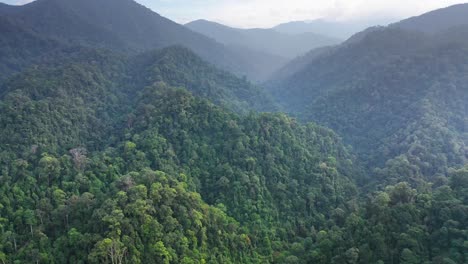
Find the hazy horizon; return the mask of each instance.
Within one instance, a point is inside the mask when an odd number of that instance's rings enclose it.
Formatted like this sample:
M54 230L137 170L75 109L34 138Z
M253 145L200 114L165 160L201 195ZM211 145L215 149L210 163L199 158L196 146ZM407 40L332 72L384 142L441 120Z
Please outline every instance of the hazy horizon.
M425 1L413 0L396 0L392 1L378 0L371 2L360 0L337 0L333 1L319 0L314 1L306 0L292 0L287 2L276 0L206 0L202 1L196 0L135 0L163 16L181 24L200 19L204 19L224 24L229 26L243 28L266 28L273 27L279 24L294 21L310 21L320 19L328 21L338 21L351 22L371 25L384 24L419 15L432 10L441 8L465 2L457 0L429 0ZM0 0L0 2L13 5L21 5L33 1L29 0Z

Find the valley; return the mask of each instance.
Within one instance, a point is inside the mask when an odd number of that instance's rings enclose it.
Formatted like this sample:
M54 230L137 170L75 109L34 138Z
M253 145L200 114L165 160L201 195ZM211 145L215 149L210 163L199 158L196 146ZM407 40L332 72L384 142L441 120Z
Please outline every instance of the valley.
M322 23L290 23L267 29L239 29L206 20L198 20L184 25L174 22L131 0L38 0L21 6L0 4L0 260L3 264L35 263L149 263L173 264L237 263L436 264L468 263L468 42L468 9L466 4L440 9L385 26L376 26L357 32L347 39L324 35L317 29ZM310 31L292 33L308 26Z

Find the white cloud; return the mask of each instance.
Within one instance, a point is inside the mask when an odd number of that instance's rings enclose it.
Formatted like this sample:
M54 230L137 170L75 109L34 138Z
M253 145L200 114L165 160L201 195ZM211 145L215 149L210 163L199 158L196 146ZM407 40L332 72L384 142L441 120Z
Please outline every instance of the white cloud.
M12 5L23 5L31 2L35 0L0 0L0 2L1 2Z
M459 0L135 0L163 15L180 23L184 23L201 18L207 19L238 27L269 27L283 22L299 20L310 20L320 18L325 18L331 20L375 20L381 18L387 20L391 18L398 19L421 14L431 10L463 2ZM10 4L24 4L32 0L0 0Z
M431 10L463 2L459 0L343 0L220 0L216 1L206 0L193 0L189 1L173 0L165 0L165 2L179 2L179 6L173 6L170 12L162 12L162 14L181 22L186 22L193 19L203 18L220 22L230 25L245 27L268 27L283 22L297 20L308 20L320 18L324 18L332 20L362 20L384 18L405 18L411 16L418 15ZM198 8L194 8L190 4L186 7L182 2L190 2ZM154 10L158 11L158 5L155 3L150 5ZM150 2L158 2L154 0Z

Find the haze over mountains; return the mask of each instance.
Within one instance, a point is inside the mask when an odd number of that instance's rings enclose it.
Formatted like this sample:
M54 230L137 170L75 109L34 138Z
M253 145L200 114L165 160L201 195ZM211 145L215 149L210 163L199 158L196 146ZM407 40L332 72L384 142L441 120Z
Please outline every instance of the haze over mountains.
M162 17L132 0L40 0L23 6L0 5L0 263L126 263L201 264L205 263L338 264L449 264L468 263L468 5L459 5L439 10L384 27L372 27L357 33L341 43L316 44L329 38L314 34L277 33L295 24L264 30L240 30L204 21L194 22L187 27L200 26L206 36Z
M461 4L457 5L433 11L426 14L424 16L412 17L394 24L393 26L403 28L409 30L414 30L423 32L428 33L438 33L442 31L447 30L454 27L468 25L468 18L465 16L468 11L468 4Z
M465 10L467 5L458 5L450 8L439 10L385 27L371 29L356 36L339 46L309 54L288 64L269 84L274 95L289 111L306 120L312 120L335 129L362 154L367 156L365 161L385 167L398 166L394 163L409 162L417 167L410 175L398 175L403 179L418 180L445 172L439 171L441 162L445 167L465 164L468 156L467 141L468 87L465 80L468 37L465 33L468 26L466 17L461 17L459 12ZM449 156L432 157L430 153L443 153L440 147L447 144L439 141L449 140L453 145ZM429 31L432 35L426 35Z
M155 13L131 0L122 0L112 1L108 0L98 1L86 0L82 1L64 0L40 0L23 6L16 7L4 5L0 10L0 14L16 27L37 34L39 38L43 38L60 41L61 44L109 47L119 51L126 51L135 52L164 47L177 44L184 45L191 49L209 62L231 71L241 76L246 75L256 80L264 78L284 62L282 58L261 52L239 49L231 49L208 38L192 31Z
M393 20L389 19L362 21L346 21L342 22L334 21L329 21L321 19L309 21L296 21L284 23L273 27L274 30L280 32L290 34L312 33L329 36L335 38L345 40L357 33L364 30L369 27L376 26L385 26L391 22L395 22Z
M233 28L216 23L204 20L197 20L184 25L194 31L210 37L221 43L228 45L243 46L253 50L261 51L290 59L306 53L312 49L337 44L342 41L336 38L309 32L293 33L282 33L272 29L243 29Z

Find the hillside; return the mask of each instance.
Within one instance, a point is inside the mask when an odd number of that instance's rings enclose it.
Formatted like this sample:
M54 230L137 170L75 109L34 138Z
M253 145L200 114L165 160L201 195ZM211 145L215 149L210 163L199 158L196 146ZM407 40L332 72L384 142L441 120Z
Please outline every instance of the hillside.
M379 167L383 169L374 171L373 182L381 182L393 183L404 180L418 184L423 180L434 179L438 176L447 174L448 168L464 166L468 156L466 135L467 121L468 90L465 84L466 61L468 46L460 33L456 33L460 28L430 36L392 27L375 29L351 39L335 49L313 56L296 71L288 74L285 78L272 80L269 85L275 97L290 112L304 120L312 120L333 128L351 144L370 168ZM402 166L411 166L411 170L404 172L398 170Z
M208 99L214 103L228 108L236 112L243 113L254 110L264 112L272 112L277 109L270 96L261 89L255 86L245 79L241 79L230 73L216 68L206 62L189 50L180 46L175 46L160 50L142 53L130 60L129 65L130 74L134 77L134 82L141 86L145 86L152 85L159 82L164 82L173 87L182 87L186 89L196 96Z
M192 95L182 88L172 88L166 83L173 83L198 94L202 93L190 71L193 67L205 70L204 80L213 80L210 89L214 94L202 95L215 101L236 78L223 75L207 66L200 66L198 58L185 49L175 47L157 52L151 57L146 55L131 62L114 53L85 50L55 66L41 66L27 71L6 82L1 95L1 163L3 168L0 207L2 222L0 256L4 261L47 262L89 261L96 264L107 260L109 252L114 252L113 258L135 263L152 259L172 263L187 261L222 263L264 263L272 260L272 249L286 251L289 243L307 235L309 231L293 227L297 221L325 229L333 209L348 210L345 203L357 192L352 182L352 158L332 131L311 124L304 126L283 115L263 114L239 116ZM132 75L136 65L146 69L141 77ZM177 59L186 59L187 69L176 68ZM287 201L283 198L297 194L297 199Z
M81 1L75 0L38 0L23 6L9 6L7 11L0 15L22 28L35 33L43 38L59 41L63 44L113 49L117 51L134 54L141 51L161 48L173 45L184 45L192 50L209 62L242 76L246 75L254 80L258 80L257 76L263 76L268 74L254 71L265 65L280 65L283 61L260 52L254 56L246 55L241 50L233 50L202 35L188 29L159 15L131 0L122 0L112 1L108 0L98 1L85 0Z
M196 32L203 34L216 40L221 43L228 45L242 46L250 49L264 52L278 56L290 59L294 58L307 52L311 49L338 44L340 41L339 39L313 33L288 34L282 33L272 29L245 29L233 28L209 21L203 20L197 20L184 25Z
M130 0L40 0L18 7L0 4L0 230L0 264L36 263L177 264L440 264L468 263L468 57L468 25L457 24L432 34L392 26L368 28L339 45L315 49L291 61L265 84L267 91L240 76L245 69L251 78L262 79L277 68L275 56L237 45L225 45L168 20ZM255 30L255 35L264 37L264 30Z
M387 262L395 258L450 261L463 264L465 247L459 241L464 239L466 215L458 213L466 210L468 169L450 170L445 182L438 183L437 188L416 190L404 182L389 186L361 201L353 181L362 173L357 162L331 130L312 124L303 125L282 114L254 114L239 116L191 94L182 88L173 88L162 82L185 84L196 93L200 92L180 69L171 67L180 58L190 59L188 65L196 65L196 59L182 48L171 48L148 56L128 60L110 52L83 50L53 66L41 66L23 73L8 81L2 89L0 104L0 162L2 169L0 180L0 211L1 215L0 260L4 262L47 263L53 262L92 263L112 262L145 263L324 263L344 263L349 260L359 263ZM137 65L148 70L143 72L143 77L131 74Z
M450 29L450 28L463 25L468 26L468 19L466 15L468 12L468 4L460 4L445 8L436 10L425 14L407 19L391 25L391 26L401 28L408 30L413 30L432 34Z
M50 39L40 37L39 35L23 28L9 20L4 18L0 18L0 30L2 33L2 37L0 40L1 49L0 50L0 82L15 73L18 72L32 64L41 62L47 60L47 54L58 53L64 46Z

